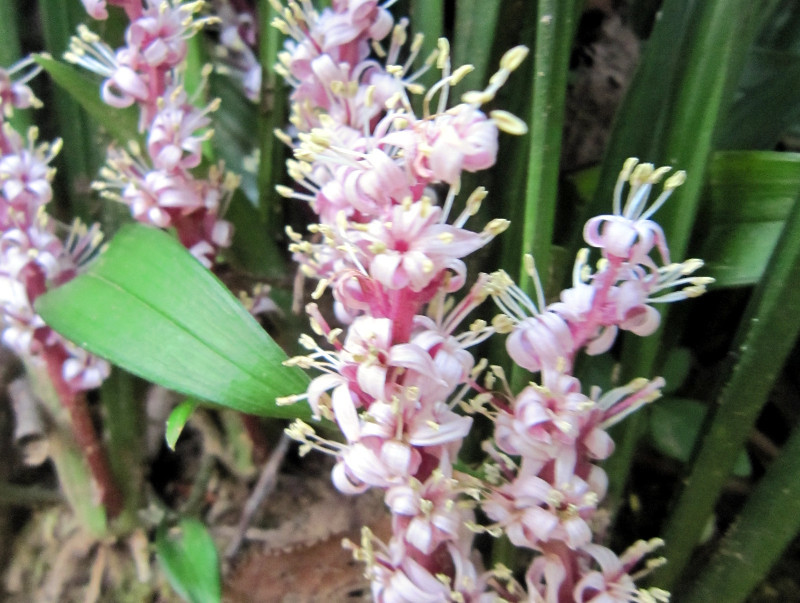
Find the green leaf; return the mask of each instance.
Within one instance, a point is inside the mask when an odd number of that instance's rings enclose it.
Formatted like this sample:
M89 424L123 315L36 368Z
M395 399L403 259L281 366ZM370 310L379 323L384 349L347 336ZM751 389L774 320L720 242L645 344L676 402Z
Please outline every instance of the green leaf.
M231 78L214 72L209 78L209 96L219 98L221 102L220 107L213 115L214 136L211 142L218 157L224 160L227 167L241 176L240 188L246 195L253 205L257 204L258 198L257 176L252 166L247 167L247 161L254 162L256 144L258 140L254 137L252 124L257 120L256 106L244 96L237 83Z
M699 435L708 410L706 405L699 401L685 398L667 398L657 402L650 407L649 442L657 451L664 455L684 463L689 461ZM750 475L752 468L747 454L743 451L738 456L733 472L736 476L745 477Z
M485 81L497 28L498 18L502 4L499 0L458 0L455 4L455 33L451 54L453 67L457 67L463 64L470 64L474 66L474 70L470 77L470 82L478 82L470 86L482 86Z
M444 11L443 0L411 0L409 7L409 14L411 21L411 29L414 34L420 33L425 36L420 52L419 57L425 59L436 49L438 40L444 33ZM427 87L431 86L436 82L438 74L436 70L430 70L419 78L419 82Z
M80 346L144 378L174 390L244 412L273 417L309 417L306 405L278 406L274 398L304 391L309 379L298 368L281 366L286 356L228 290L174 239L164 232L136 224L123 227L88 271L37 299L36 309L51 327Z
M182 402L172 410L166 422L166 431L165 435L167 444L170 449L174 451L176 443L184 428L188 420L198 405L197 401L189 399Z
M198 520L190 518L183 518L176 527L168 528L163 525L158 529L155 542L157 557L171 585L180 596L191 603L212 603L221 601L221 583L218 556L214 543L205 526Z
M720 125L717 141L719 148L730 149L773 149L788 128L800 115L800 54L757 47L752 52L740 82L736 100Z
M729 356L730 364L725 386L714 396L714 417L703 437L703 441L687 478L683 481L684 487L663 532L666 545L664 553L671 563L658 570L657 581L668 588L680 582L680 574L689 562L692 551L742 448L748 437L800 332L800 242L800 203L796 202L761 280L754 291L736 334Z
M710 224L700 256L708 263L705 272L717 280L716 287L751 285L758 281L781 233L786 218L800 191L800 154L759 151L716 152L710 165L709 188L711 203L710 215L705 223Z
M268 277L276 275L284 267L284 262L275 259L280 257L275 240L271 239L261 215L256 208L247 198L240 188L234 192L224 218L234 224L233 241L231 247L225 250L225 257L234 265L253 275Z
M85 74L77 68L62 62L58 61L47 55L37 55L33 58L50 76L56 84L81 105L88 114L97 120L118 143L123 144L139 139L138 126L138 114L135 108L116 109L103 102L100 95L98 82Z
M662 388L662 392L666 394L674 392L684 383L690 372L692 361L691 350L681 347L676 347L670 351L665 360L662 368L660 372L667 384Z
M796 429L748 499L739 517L732 525L706 568L700 573L696 583L679 600L688 603L703 603L709 601L724 601L728 603L738 603L746 600L748 596L765 577L770 569L800 530L800 430Z

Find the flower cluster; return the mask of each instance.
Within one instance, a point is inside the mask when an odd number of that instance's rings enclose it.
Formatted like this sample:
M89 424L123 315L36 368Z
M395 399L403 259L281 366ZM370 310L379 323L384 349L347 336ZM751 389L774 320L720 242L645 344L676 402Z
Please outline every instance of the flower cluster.
M203 6L203 1L184 3L179 0L112 0L112 4L123 6L131 21L125 33L126 45L115 51L85 26L79 27L78 36L73 38L67 59L103 76L101 97L110 106L120 108L136 105L140 109L139 130L148 133L143 150L139 144L131 143L127 149L112 147L109 151L107 167L101 172L102 180L94 184L106 197L127 204L138 221L163 228L174 227L183 244L205 265L210 267L219 249L231 245L232 225L221 218L238 183L237 177L224 171L223 166L212 166L201 179L191 171L201 165L203 145L212 135L209 114L218 109L218 100L203 106L198 97L204 83L192 97L185 89L182 73L187 53L187 40L215 18L196 16ZM105 2L87 1L85 5L94 18L106 18Z
M646 336L658 328L658 313L651 304L699 295L712 279L689 276L703 264L698 260L670 264L667 245L660 227L648 219L685 178L681 171L666 179L661 196L646 210L650 190L670 171L630 159L624 166L616 188L614 214L592 218L583 231L588 244L600 250L602 257L594 272L587 263L588 250L583 250L576 261L573 286L561 293L561 300L546 307L532 265L529 272L538 286L538 306L502 273L492 275L492 294L503 312L493 322L498 331L510 333L505 343L510 357L520 366L540 374L540 383L531 383L515 395L505 383L504 393L487 396L479 402L491 401L491 411L478 403L472 408L491 416L495 424L494 443L486 447L491 459L487 467L490 485L484 491L483 510L495 523L487 529L505 532L513 544L540 552L526 576L530 600L555 601L665 601L669 594L657 589L637 590L630 570L661 542L637 543L618 559L612 551L593 542L592 521L606 490L607 477L596 463L609 457L615 445L605 429L659 396L664 379L638 379L601 395L598 387L585 396L578 380L571 374L574 357L581 349L592 355L609 350L619 329ZM621 200L626 183L630 186L624 209ZM494 376L505 382L501 369L494 369ZM650 256L657 249L660 264ZM647 566L648 570L661 562L652 560Z
M337 421L346 442L326 442L301 422L290 431L307 449L316 448L336 455L333 482L343 492L356 493L371 487L382 488L393 519L393 537L384 545L367 532L355 554L367 562L376 601L474 601L485 591L485 580L470 558L472 509L461 494L466 487L451 467L473 420L454 411L482 368L468 350L494 332L491 326L476 320L464 333L458 330L471 311L487 298L487 278L481 278L459 302L449 297L467 283L464 259L506 228L507 220L494 220L477 233L465 226L487 194L482 188L472 192L458 216L450 217L463 172L485 169L495 162L498 129L524 132L524 125L505 112L485 114L480 110L523 59L527 50L518 47L505 55L489 89L469 94L464 102L447 109L449 90L472 69L468 66L452 70L445 39L419 71L410 72L423 40L413 39L404 65L396 64L407 36L405 19L395 24L386 9L374 0L339 1L318 13L307 3L290 3L273 25L291 37L276 68L293 85L291 122L294 129L277 135L294 150L288 168L301 190L278 186L280 194L307 202L319 217L309 241L291 230L292 249L306 276L320 280L316 295L331 287L339 320L347 329L332 328L315 305L308 306L314 331L328 343L324 350L309 336L301 340L311 353L291 360L296 365L321 370L304 395L317 415ZM424 71L436 66L443 78L427 91L415 81ZM414 96L423 109L418 115L411 106Z
M0 309L3 327L2 336L3 342L22 357L46 364L71 392L77 392L97 387L110 372L107 363L78 348L47 327L34 308L35 299L53 286L61 285L75 276L83 263L93 256L102 237L96 225L89 229L78 223L73 226L65 243L56 235L57 223L44 211L53 194L51 182L55 171L48 165L60 148L61 142L37 144L37 130L32 127L25 139L0 117L0 194ZM29 61L23 61L9 70L0 69L0 103L3 117L11 116L14 110L40 106L26 82L38 72ZM13 79L22 72L22 78Z

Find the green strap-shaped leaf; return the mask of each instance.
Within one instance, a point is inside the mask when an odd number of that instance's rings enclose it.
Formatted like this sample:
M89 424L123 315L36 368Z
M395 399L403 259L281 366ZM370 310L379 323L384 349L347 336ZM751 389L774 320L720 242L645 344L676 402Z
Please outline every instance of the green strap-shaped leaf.
M36 308L50 326L78 345L144 378L174 390L244 412L273 417L308 417L307 405L277 406L275 398L305 391L308 379L302 371L282 365L286 355L226 288L175 240L163 231L131 223L120 230L107 249L84 274L37 299Z
M180 596L191 603L215 603L221 601L221 584L218 557L214 543L203 523L195 519L185 518L180 521L177 527L169 528L161 525L156 536L156 547L157 557L171 585Z
M732 471L738 455L747 439L780 371L800 332L800 272L800 202L795 204L762 278L755 290L742 319L729 355L731 364L726 384L715 397L714 418L708 426L687 478L683 481L684 487L662 532L666 544L664 555L670 561L656 573L657 583L669 588L681 583L681 573L688 563L698 537L712 512L721 490Z
M800 530L800 430L795 429L791 437L749 498L737 521L732 525L717 549L709 564L700 574L696 582L680 600L686 603L702 603L710 601L724 601L728 603L738 603L745 601L758 584L763 581L770 569Z

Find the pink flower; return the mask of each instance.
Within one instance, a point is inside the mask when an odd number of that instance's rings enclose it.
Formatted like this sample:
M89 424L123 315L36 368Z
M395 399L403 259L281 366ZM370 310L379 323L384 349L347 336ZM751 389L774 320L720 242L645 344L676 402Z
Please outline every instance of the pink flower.
M522 391L513 402L513 414L500 412L496 421L496 440L499 448L508 454L543 460L557 456L559 450L564 447L573 447L580 436L585 422L595 405L593 401L581 393L579 381L574 377L553 371L545 371L542 380L545 386L531 384Z
M425 134L430 151L426 153L432 180L454 184L458 182L462 171L473 172L491 167L496 161L498 131L496 125L477 109L468 104L460 104L443 114L434 118L433 122L425 122Z
M575 352L575 345L569 325L558 313L547 311L541 314L523 319L516 325L506 341L506 348L510 356L516 363L532 372L536 372L548 368L555 368L560 362L570 366Z
M645 589L637 589L633 579L628 572L646 555L663 543L657 539L649 542L639 541L632 546L619 558L610 550L597 544L588 544L581 548L601 567L599 571L586 571L572 591L575 603L645 603L658 601L665 603L669 601L669 593L657 588Z
M202 144L206 137L197 133L211 124L207 114L215 108L214 103L202 111L188 103L185 92L178 88L174 92L167 91L164 97L164 103L151 124L148 136L148 153L152 157L154 166L158 169L169 171L176 169L190 169L200 164L202 152Z
M0 68L0 114L7 117L13 113L13 109L24 109L41 105L27 84L41 69L36 66L15 82L12 78L20 72L33 64L32 59L23 59L8 69ZM13 132L12 136L17 134Z
M385 501L393 514L395 526L393 531L397 535L402 535L406 542L425 554L430 555L441 543L458 539L461 526L467 519L472 519L470 514L459 508L455 497L455 482L443 473L436 471L424 484L414 479L407 484L392 487L386 492Z
M637 158L627 160L616 185L614 197L614 214L599 216L588 221L584 229L584 239L591 245L602 249L610 257L634 264L642 264L655 269L655 265L649 255L653 248L658 248L663 263L669 264L669 253L663 231L659 225L648 219L668 198L674 189L685 181L685 172L678 171L665 181L663 192L649 209L645 209L651 189L672 168L666 167L655 169L652 164L638 164ZM626 182L631 186L624 207L622 207L622 192Z
M575 475L576 454L574 450L563 449L551 464L543 467L539 461L528 465L525 459L517 477L512 481L496 489L482 506L488 516L504 527L509 538L515 545L539 549L542 542L553 540L563 541L569 548L575 549L591 542L592 532L587 522L595 512L599 500L604 496L608 482L601 468L590 466L586 480ZM539 477L550 474L550 480Z
M393 207L390 222L372 221L367 231L372 243L373 256L369 266L370 275L390 289L409 288L413 291L420 291L433 281L443 270L448 269L458 274L466 271L463 262L459 259L482 247L486 241L481 235L449 225L440 223L441 209L424 200Z

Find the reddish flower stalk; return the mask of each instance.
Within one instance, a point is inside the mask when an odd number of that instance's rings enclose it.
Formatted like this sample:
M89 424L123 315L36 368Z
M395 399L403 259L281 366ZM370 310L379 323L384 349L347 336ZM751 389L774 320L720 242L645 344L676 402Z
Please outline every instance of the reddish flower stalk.
M123 498L111 472L107 455L91 421L83 391L96 387L108 376L108 365L70 343L46 326L34 309L34 301L52 286L63 284L75 276L85 261L93 255L102 238L96 226L88 229L76 222L65 243L55 236L56 224L44 210L52 195L51 180L54 172L48 165L60 146L60 142L36 145L36 129L30 129L27 142L6 123L0 131L0 314L3 324L3 342L34 365L44 365L61 404L68 411L72 431L93 477L108 515L113 518L122 510ZM4 116L10 115L14 109L39 105L26 83L38 70L34 69L20 80L14 82L11 77L32 64L28 60L7 71L0 69L0 105Z
M121 513L124 507L124 497L112 473L107 452L94 427L84 393L75 391L64 381L62 368L65 360L64 348L54 344L44 348L40 355L46 364L49 377L63 408L67 411L75 440L85 459L99 494L99 498L105 508L109 518L113 519Z

